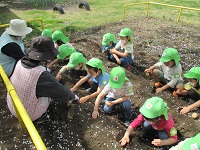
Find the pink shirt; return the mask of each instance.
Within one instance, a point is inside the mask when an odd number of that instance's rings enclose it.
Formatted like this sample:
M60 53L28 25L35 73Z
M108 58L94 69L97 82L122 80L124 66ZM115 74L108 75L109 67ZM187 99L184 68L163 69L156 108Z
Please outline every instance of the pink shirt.
M165 119L163 116L160 121L152 125L152 127L156 130L166 130L166 131L170 138L172 138L177 142L178 139L177 134L174 134L174 131L176 131L174 127L174 122L171 115L169 113L168 116L168 120L165 120ZM140 125L145 121L143 115L141 114L140 113L134 121L133 119L133 121L130 125L133 129L133 130Z

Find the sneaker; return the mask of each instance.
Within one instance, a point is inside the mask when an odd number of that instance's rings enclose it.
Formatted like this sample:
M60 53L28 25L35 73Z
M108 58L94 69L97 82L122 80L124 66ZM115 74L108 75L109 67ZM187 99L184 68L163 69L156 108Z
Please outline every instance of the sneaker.
M177 91L173 91L173 95L176 99L177 98L180 96L175 92Z
M164 86L161 82L157 82L153 85L156 87L160 87Z
M126 67L124 68L128 71L131 71L131 65L129 65Z
M91 87L87 89L86 88L85 93L90 93Z

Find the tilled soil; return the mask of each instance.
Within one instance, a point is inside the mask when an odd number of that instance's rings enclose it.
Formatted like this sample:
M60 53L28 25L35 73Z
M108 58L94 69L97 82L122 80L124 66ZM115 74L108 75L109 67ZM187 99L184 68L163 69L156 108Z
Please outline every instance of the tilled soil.
M200 62L200 40L199 27L181 23L176 23L153 18L129 18L127 22L121 22L98 27L94 27L83 33L72 33L69 37L73 45L87 56L87 59L94 57L100 58L104 63L108 72L116 65L106 60L105 56L100 53L102 36L107 32L114 33L118 38L118 34L122 28L128 27L133 30L135 57L131 72L127 72L127 76L131 81L133 83L135 95L131 97L131 101L134 112L133 119L137 116L139 107L141 107L145 100L153 96L160 96L168 103L169 110L175 121L175 125L179 132L180 139L192 136L199 132L200 119L195 120L191 118L192 111L186 115L180 115L178 109L179 106L187 105L187 102L183 99L177 99L173 97L171 91L168 90L158 94L152 93L152 88L155 81L151 77L147 77L143 74L144 69L152 65L158 61L160 56L165 48L172 47L178 49L181 56L181 62L184 72L188 71L193 66L199 66ZM144 143L139 140L138 136L140 129L136 130L131 137L131 143L122 148L118 142L122 137L126 129L126 128L123 124L121 117L116 114L108 115L103 112L100 107L100 117L96 119L92 119L91 114L92 113L95 99L94 99L82 104L75 104L74 116L72 120L66 118L68 109L67 104L56 103L52 103L48 115L51 118L47 122L35 125L45 144L49 150L62 149L101 149L158 149L158 147L154 147L148 142ZM27 133L19 130L17 119L12 116L8 109L6 102L6 92L5 87L1 84L0 119L0 123L1 127L0 132L0 144L1 148L10 150L17 149L35 149L33 142ZM66 73L63 77L66 86L70 88L79 80L73 76ZM83 86L75 93L80 97L86 95ZM53 74L56 74L63 64L61 63L53 67ZM199 109L194 110L199 113Z

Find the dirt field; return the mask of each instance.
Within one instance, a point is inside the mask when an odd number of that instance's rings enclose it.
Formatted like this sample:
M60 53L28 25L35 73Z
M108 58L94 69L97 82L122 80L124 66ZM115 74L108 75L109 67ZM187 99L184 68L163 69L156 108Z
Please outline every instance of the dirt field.
M181 56L181 62L184 72L188 71L193 66L199 66L200 62L200 28L186 24L170 22L167 20L163 20L152 18L128 18L132 21L109 24L105 26L93 28L83 33L74 33L69 36L72 44L86 54L87 58L97 57L101 59L107 67L108 73L115 64L108 62L104 56L99 53L101 50L101 40L103 35L108 32L118 35L121 29L125 27L129 27L133 30L135 57L131 72L127 72L127 77L130 79L134 86L135 95L131 97L131 101L134 112L133 119L137 116L139 107L143 104L146 99L156 95L162 97L168 104L169 110L175 121L175 125L180 134L180 139L193 136L200 131L200 119L194 120L191 117L192 112L187 115L180 115L177 108L187 104L184 100L174 98L169 90L158 94L152 92L153 83L156 82L150 77L146 77L143 72L145 68L150 66L157 62L164 49L170 47L178 49ZM137 136L140 130L139 128L133 134L132 139L130 144L123 148L118 143L119 139L122 138L123 134L126 129L117 115L107 115L100 109L101 116L97 119L92 119L91 115L94 104L94 99L84 104L75 104L75 110L74 119L70 120L66 118L67 109L65 105L58 103L54 103L50 106L51 111L49 113L51 119L43 124L35 125L45 144L49 150L66 149L96 149L94 150L113 149L158 149L157 147L153 147L147 143L143 143L138 140ZM2 149L12 150L15 149L35 149L33 144L28 134L26 133L21 133L18 127L17 119L12 116L7 107L6 100L6 91L3 86L1 86L0 115L0 144ZM70 88L78 79L66 74L64 77L65 84ZM85 95L84 89L82 88L75 93L81 97L81 96ZM59 70L62 64L61 64L54 67L53 75ZM200 114L200 110L193 110L195 111Z

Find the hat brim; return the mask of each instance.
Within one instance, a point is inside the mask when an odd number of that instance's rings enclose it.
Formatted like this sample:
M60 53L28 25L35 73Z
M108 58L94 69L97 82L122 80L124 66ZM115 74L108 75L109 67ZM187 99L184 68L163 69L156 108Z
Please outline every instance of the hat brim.
M151 114L149 110L143 105L140 109L139 112L144 116L147 118L152 119L158 117L158 116L153 115L155 114Z
M105 46L106 46L110 43L103 41L102 41L102 45Z
M108 81L110 82L108 82L111 88L117 89L122 88L122 87L124 83L125 82L118 84L120 83L115 83Z
M197 77L193 74L194 73L189 72L185 74L184 73L184 77L192 79Z
M160 59L161 62L165 63L171 61L171 59L162 57Z
M28 27L24 30L22 31L15 31L10 28L12 27L8 27L7 29L6 27L6 32L11 35L16 36L23 36L28 34L32 32L32 28Z
M32 48L27 54L27 57L33 60L44 61L51 60L55 58L59 53L59 51L55 48L50 51L46 52L39 52L36 50Z
M66 58L65 56L61 56L63 55L59 53L57 56L57 59L62 60Z

